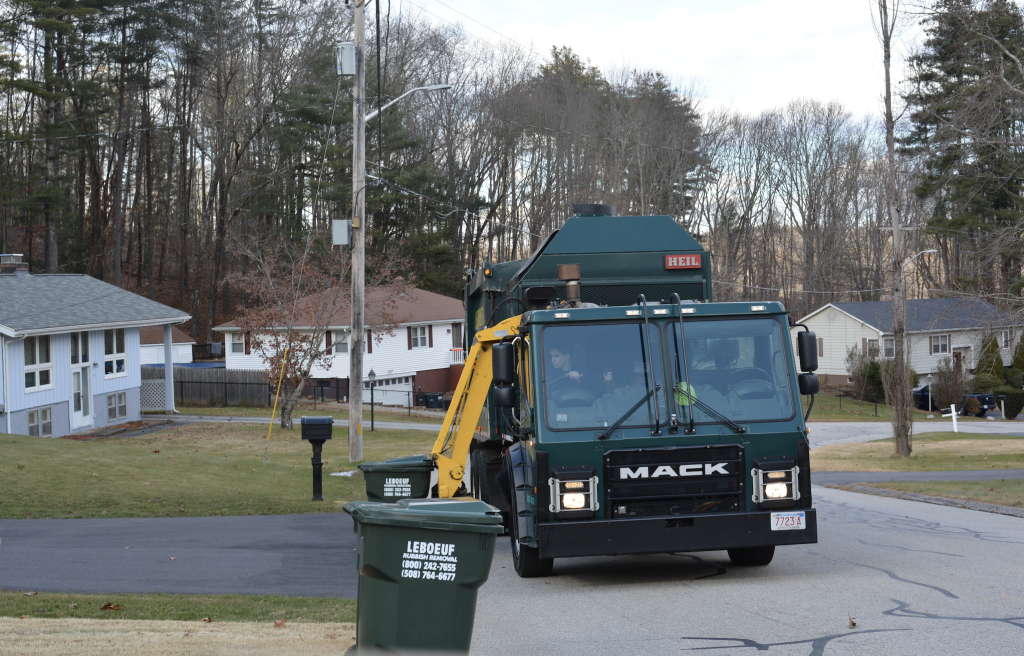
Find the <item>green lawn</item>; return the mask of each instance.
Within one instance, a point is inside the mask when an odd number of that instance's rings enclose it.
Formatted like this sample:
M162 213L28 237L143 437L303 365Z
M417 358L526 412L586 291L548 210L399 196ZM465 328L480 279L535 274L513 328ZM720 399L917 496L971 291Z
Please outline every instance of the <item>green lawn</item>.
M871 402L861 401L848 397L843 398L830 394L823 393L815 396L812 410L808 421L889 421L889 407L881 403L877 404L877 415L875 404ZM930 413L914 410L914 421L930 422L944 422L951 423L951 418L942 418L941 413L937 411ZM809 399L806 395L802 400L802 412L806 415ZM958 417L958 421L989 421L985 419ZM928 415L933 415L933 419L927 419Z
M236 424L201 424L172 428L137 438L114 438L85 441L0 435L0 518L68 518L244 515L339 511L345 501L366 498L361 472L352 477L330 477L327 473L355 469L356 465L348 462L346 432L336 430L334 439L324 444L324 502L312 502L311 447L300 439L300 430L285 431L275 427L270 442L267 462L263 461L268 426ZM364 433L364 458L369 461L429 452L435 436L427 431L377 431Z
M1019 508L1024 507L1024 481L1011 479L1002 479L998 480L978 481L904 482L888 482L867 484L872 487L957 499L976 501Z
M912 445L912 454L907 460L895 456L892 439L854 444L841 444L815 448L811 452L811 471L938 471L1024 468L1024 437L965 433L938 432L914 435Z
M345 599L271 596L220 595L122 594L93 595L40 592L31 596L15 591L0 591L0 616L12 617L153 620L199 621L208 618L214 622L266 622L285 618L289 621L318 622L355 622L357 602ZM107 604L121 609L102 609Z

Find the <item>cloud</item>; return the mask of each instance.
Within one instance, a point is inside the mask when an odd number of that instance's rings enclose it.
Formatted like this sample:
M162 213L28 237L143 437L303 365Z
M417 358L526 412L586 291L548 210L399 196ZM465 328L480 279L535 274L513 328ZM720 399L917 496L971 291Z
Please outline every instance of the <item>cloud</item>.
M518 1L428 0L413 0L428 11L448 21L461 23L466 30L495 44L501 38L487 27L532 48L545 58L552 46L567 46L602 68L630 67L661 70L680 86L694 80L707 91L705 106L729 106L740 111L755 112L780 106L799 96L841 101L856 116L879 113L883 79L881 48L872 25L873 3L863 0L820 1L800 0L729 0L718 2L643 0L627 3L604 0ZM898 80L902 71L902 53L898 47L894 63L894 79Z

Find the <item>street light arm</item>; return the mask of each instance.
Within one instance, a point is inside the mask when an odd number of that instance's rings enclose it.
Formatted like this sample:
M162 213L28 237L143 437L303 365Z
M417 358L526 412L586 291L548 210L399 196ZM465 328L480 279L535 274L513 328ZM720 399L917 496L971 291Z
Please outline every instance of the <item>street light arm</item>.
M934 253L938 252L937 249L930 249L919 252L915 255L907 260L902 264L901 268L904 267L915 259L921 255L929 253Z
M445 84L437 84L428 86L414 88L408 91L365 116L364 121L367 122L375 118L383 111L387 109L413 93L419 91L432 91L449 89L453 85Z

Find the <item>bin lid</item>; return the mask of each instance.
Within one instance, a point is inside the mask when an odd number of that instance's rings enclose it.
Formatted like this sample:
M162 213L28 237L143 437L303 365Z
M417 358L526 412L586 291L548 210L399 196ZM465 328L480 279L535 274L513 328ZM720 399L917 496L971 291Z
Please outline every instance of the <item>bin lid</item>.
M343 509L351 515L356 522L379 525L483 533L499 533L503 531L501 514L498 509L488 504L470 497L460 497L449 499L406 499L393 503L385 503L369 501L355 501L344 504Z
M427 455L419 454L421 455L407 456L389 459L383 462L367 462L361 463L358 467L361 471L368 472L420 472L431 471L434 465L433 460Z
M333 425L333 416L302 416L300 420L300 425Z

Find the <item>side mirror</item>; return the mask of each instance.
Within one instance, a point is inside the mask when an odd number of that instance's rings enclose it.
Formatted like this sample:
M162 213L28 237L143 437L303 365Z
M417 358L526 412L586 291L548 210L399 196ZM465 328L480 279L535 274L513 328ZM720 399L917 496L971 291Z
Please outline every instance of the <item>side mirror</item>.
M510 343L496 343L491 347L492 353L492 378L495 386L510 385L515 381L515 374L514 346Z
M804 331L797 334L798 353L800 362L800 369L804 372L814 372L818 367L818 348L817 339L815 333L808 331Z
M496 408L501 408L514 407L515 403L515 388L510 385L506 386L493 386L493 400Z
M813 373L803 373L798 376L798 383L800 394L805 396L818 394L820 388L817 374Z

